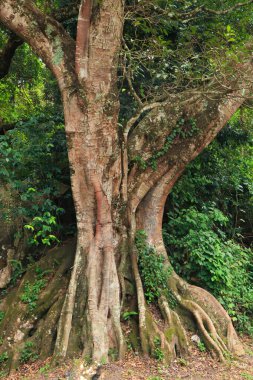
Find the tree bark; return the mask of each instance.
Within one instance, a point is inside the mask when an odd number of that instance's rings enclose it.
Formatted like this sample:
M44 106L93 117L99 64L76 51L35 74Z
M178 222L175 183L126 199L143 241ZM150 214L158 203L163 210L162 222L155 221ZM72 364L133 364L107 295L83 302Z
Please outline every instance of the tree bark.
M218 302L206 291L188 284L172 272L167 285L178 305L174 311L165 296L161 296L158 303L164 321L163 326L159 325L146 302L138 266L138 253L135 246L136 230L143 229L147 232L147 243L165 258L164 266L170 266L162 239L161 229L164 204L169 192L189 162L195 158L212 140L251 92L252 62L245 63L243 73L237 79L231 78L231 88L228 92L216 85L215 92L218 96L210 100L207 92L175 94L163 102L144 106L127 125L123 132L118 127L119 102L117 90L117 70L123 23L123 1L103 0L96 14L92 14L91 1L81 1L79 14L76 47L74 42L54 19L44 15L28 1L1 0L0 19L5 25L23 38L45 62L57 78L63 101L73 197L75 206L78 232L75 259L68 288L59 319L54 354L56 360L67 355L74 355L81 350L84 357L89 357L96 363L107 361L110 350L114 350L118 357L123 357L125 350L125 341L120 318L126 304L126 283L133 280L135 289L131 297L138 308L139 333L143 353L153 354L156 348L154 339L158 336L167 361L188 351L184 314L198 328L208 348L223 361L229 351L240 354L243 350L228 315ZM142 164L138 164L137 155Z

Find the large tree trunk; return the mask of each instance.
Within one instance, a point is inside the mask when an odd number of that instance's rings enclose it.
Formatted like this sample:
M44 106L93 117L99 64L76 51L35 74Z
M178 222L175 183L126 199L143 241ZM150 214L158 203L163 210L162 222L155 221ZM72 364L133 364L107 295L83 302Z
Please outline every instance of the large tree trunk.
M69 91L63 91L64 106L69 158L71 170L72 190L76 211L78 235L77 250L68 293L66 297L60 320L55 352L57 356L65 356L69 347L76 344L70 342L70 334L74 318L82 331L81 338L84 354L91 356L93 360L98 362L108 359L108 352L110 348L116 347L120 357L124 351L124 341L120 323L120 287L117 272L116 257L117 247L119 243L115 232L114 213L114 203L119 196L120 172L120 153L117 132L117 126L119 106L116 86L116 73L115 69L116 59L120 45L122 26L122 4L116 5L112 0L101 5L99 23L95 20L89 25L90 4L86 1L80 11L77 41L76 68L85 96L80 92L69 97ZM89 48L85 46L88 41L83 40L89 30ZM71 340L76 340L76 336L71 333ZM97 58L103 55L102 62ZM82 321L80 326L80 317Z
M167 286L176 303L174 310L165 295L161 295L156 306L160 308L163 322L157 320L145 299L142 281L138 266L138 254L135 244L136 230L146 230L148 244L153 247L156 253L165 256L164 266L170 266L162 239L162 219L165 200L174 184L188 163L198 155L212 140L242 103L251 88L245 84L253 73L251 61L244 66L243 75L236 82L233 75L230 83L236 90L229 89L228 93L217 86L211 90L217 94L216 98L211 100L202 93L198 95L189 93L173 94L165 101L144 106L127 124L123 132L118 126L117 61L121 42L123 10L123 1L104 0L100 2L98 14L91 18L91 1L81 1L77 35L76 55L73 51L73 42L58 24L47 17L47 28L42 21L43 15L28 2L23 0L20 10L15 0L7 0L2 6L0 13L1 20L30 44L45 61L57 78L63 99L73 195L77 220L77 246L71 276L61 312L54 313L50 304L42 316L53 314L58 336L53 348L55 360L75 355L81 351L84 357L90 357L95 363L107 361L110 352L115 352L117 357L123 357L126 337L123 333L121 318L122 311L130 307L138 312L138 328L135 332L140 338L142 350L147 354L153 354L157 348L157 336L166 361L187 351L186 326L198 329L208 348L223 361L228 351L239 355L243 350L228 315L215 298L202 289L189 285L172 271ZM7 320L4 325L6 337L14 336L14 332ZM36 336L37 327L32 327L22 338ZM143 166L136 163L135 156L141 156ZM11 347L5 344L3 350L13 351ZM191 122L194 118L195 129L191 130ZM42 344L38 349L39 353L43 352ZM43 330L45 325L36 324ZM15 364L19 360L16 355Z

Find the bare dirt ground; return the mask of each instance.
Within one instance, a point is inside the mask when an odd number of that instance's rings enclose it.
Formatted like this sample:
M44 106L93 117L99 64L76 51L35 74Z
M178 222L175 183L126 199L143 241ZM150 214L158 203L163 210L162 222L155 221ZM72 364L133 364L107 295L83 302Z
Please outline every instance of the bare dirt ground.
M92 380L179 380L183 379L188 380L253 380L253 340L248 338L244 338L245 348L245 356L238 359L229 359L226 364L221 364L211 357L209 353L200 351L194 344L191 344L189 357L182 359L178 358L167 367L157 360L144 358L131 352L127 356L125 360L116 362L102 366ZM81 377L75 368L80 367L81 360L77 359L54 370L50 368L50 361L42 362L38 361L32 364L21 367L19 371L4 379L9 380L85 380L85 377Z

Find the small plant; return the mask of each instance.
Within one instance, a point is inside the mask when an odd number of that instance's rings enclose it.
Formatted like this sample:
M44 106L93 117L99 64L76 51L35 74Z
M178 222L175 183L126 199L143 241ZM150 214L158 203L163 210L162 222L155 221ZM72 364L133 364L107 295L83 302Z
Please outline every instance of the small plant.
M36 277L36 279L34 283L30 283L29 281L26 282L24 286L24 290L20 297L21 301L24 303L28 304L29 310L32 311L36 308L36 302L42 289L46 286L46 280L43 278L50 273L51 273L51 270L44 270L41 268L37 266L35 269Z
M11 283L12 285L16 285L17 280L22 276L25 271L25 270L22 265L21 261L12 259L10 262L12 269Z
M45 270L41 269L43 268L38 267L37 266L35 270L37 279L39 280L43 278L47 275L51 273L53 271L49 269Z
M126 311L128 312L124 312L122 316L123 320L126 321L130 319L132 317L138 315L138 313L134 311Z
M34 345L34 343L32 342L26 342L24 347L21 352L20 359L20 363L24 364L25 363L30 362L28 361L33 361L37 360L39 356L35 353L33 349Z
M0 356L0 365L4 365L2 364L9 359L8 353L7 352L3 352Z
M162 380L164 379L159 376L155 376L153 377L152 375L150 378L149 376L147 380Z
M50 364L48 363L46 364L42 367L39 369L39 373L43 374L47 373L50 368Z
M101 359L100 364L103 365L107 364L107 360L105 356L104 355Z
M163 351L159 348L155 348L154 353L154 358L158 361L163 361L164 357L164 355Z
M161 349L161 341L159 337L155 337L153 341L155 346L155 348L153 354L154 358L159 361L162 361L164 358L164 354L162 350Z
M0 324L4 318L5 314L3 311L0 311Z
M36 308L36 301L38 300L39 294L46 284L46 282L44 279L41 279L37 280L32 284L28 281L25 283L24 290L23 294L21 294L20 298L22 302L28 304L29 310L32 311Z
M113 360L111 361L116 361L118 357L118 353L116 349L114 348L110 348L108 352L109 357Z
M91 355L88 354L84 356L84 361L86 366L91 365L92 361L92 359Z
M206 348L205 344L201 341L199 341L197 345L198 349L202 352L206 352Z
M146 241L147 237L145 231L139 230L136 234L136 245L138 252L138 263L142 280L144 285L145 295L148 303L155 302L164 292L167 296L167 285L170 274L171 276L172 268L170 267L165 268L164 261L164 257L156 252L154 248L148 245Z
M170 308L173 310L177 307L178 303L178 302L175 296L171 290L171 289L167 288L165 293L166 293L167 298Z
M249 380L253 380L253 375L246 373L241 373L241 375L244 379Z
M35 245L37 246L40 244L51 246L50 245L54 242L60 243L56 236L52 234L52 232L57 226L57 221L56 216L53 215L48 211L43 214L44 215L34 217L30 223L25 225L24 228L32 233L32 235L28 240L31 245ZM62 212L61 208L59 212L59 213Z

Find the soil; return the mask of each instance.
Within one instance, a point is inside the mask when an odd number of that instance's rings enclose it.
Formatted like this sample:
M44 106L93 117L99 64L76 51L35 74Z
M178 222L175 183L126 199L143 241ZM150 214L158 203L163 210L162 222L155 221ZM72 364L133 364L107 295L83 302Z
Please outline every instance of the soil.
M243 339L245 346L245 356L235 359L230 357L225 364L219 363L216 359L212 358L208 352L204 352L199 350L195 343L191 343L189 357L185 358L177 358L168 366L156 360L142 357L137 353L129 352L124 361L119 361L101 366L95 375L92 380L177 380L181 379L190 380L253 380L253 342L252 338L244 337ZM50 369L50 359L44 362L38 361L34 363L24 365L14 374L4 378L8 380L76 380L80 379L85 380L75 368L79 368L82 362L80 358L71 362L67 362L59 368Z

